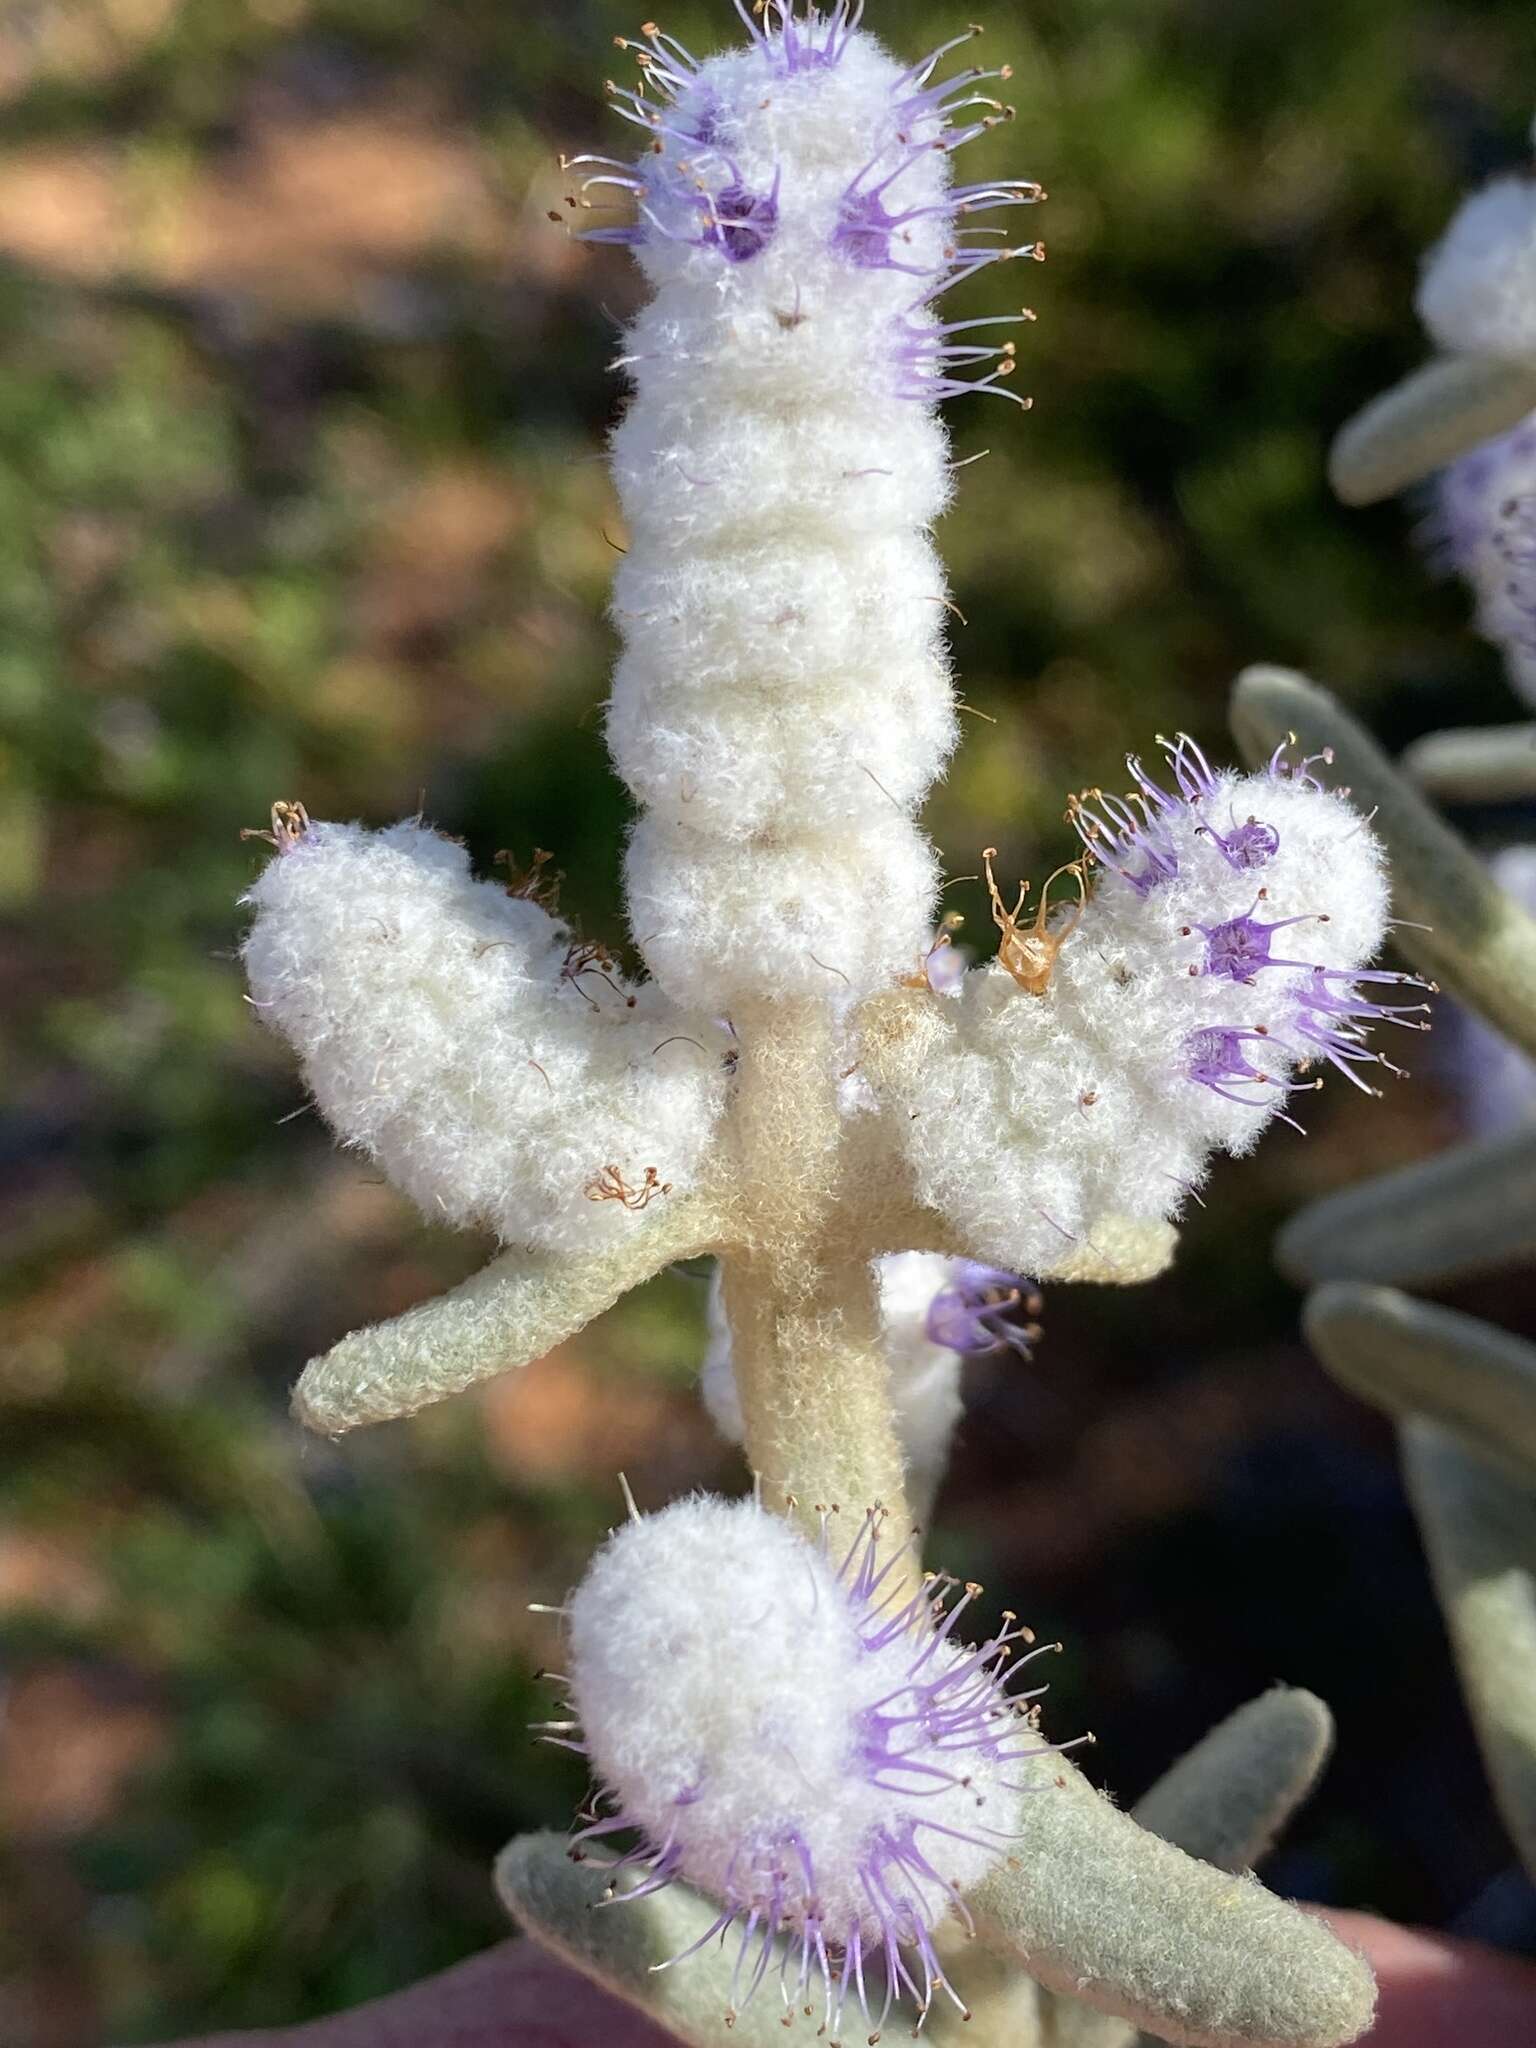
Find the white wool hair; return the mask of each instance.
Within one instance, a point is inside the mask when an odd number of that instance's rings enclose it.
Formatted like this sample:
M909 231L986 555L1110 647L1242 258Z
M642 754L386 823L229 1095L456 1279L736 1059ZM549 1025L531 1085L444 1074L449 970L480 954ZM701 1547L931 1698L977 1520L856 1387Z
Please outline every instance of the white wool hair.
M1495 179L1465 201L1426 260L1417 298L1418 312L1434 341L1445 351L1510 359L1536 359L1536 179L1518 174Z
M680 1011L652 985L630 990L615 972L567 973L571 932L536 903L473 877L465 849L412 819L375 833L354 825L313 823L267 866L247 897L256 914L243 951L257 1014L294 1046L317 1106L344 1142L365 1152L431 1218L492 1229L508 1244L576 1250L646 1227L647 1217L693 1182L724 1099L726 1040L707 1017ZM587 1194L612 1169L638 1199L650 1170L674 1191L640 1209Z
M859 1761L860 1719L879 1704L897 1712L923 1638L914 1632L866 1650L835 1562L790 1524L747 1501L694 1497L616 1530L568 1601L571 1693L591 1762L623 1813L655 1847L677 1845L681 1876L716 1898L768 1907L773 1872L782 1873L784 1918L798 1926L807 1900L804 1875L788 1841L797 1836L809 1854L823 1920L831 1939L853 1925L876 1926L860 1870L875 1832L916 1826L918 1846L939 1875L962 1893L981 1879L1007 1850L939 1832L1011 1828L1007 1765L915 1735L905 1753L922 1796L873 1781ZM941 1886L930 1884L922 1901L933 1927L949 1905ZM967 1653L945 1647L930 1658L926 1678ZM927 1790L918 1768L967 1777Z
M842 202L859 173L894 165L940 123L925 111L902 126L895 113L913 73L860 32L834 63L784 73L761 43L708 58L690 76L640 165L647 236L637 252L656 294L632 325L621 361L634 381L633 403L613 438L613 469L630 536L612 605L624 642L606 722L616 769L643 808L626 871L631 926L652 973L677 999L724 1009L743 997L863 994L913 969L927 943L937 868L914 818L955 742L955 713L944 641L945 581L927 531L952 494L947 440L921 382L936 375L898 354L933 318L919 308L924 272L944 266L954 223L941 212L901 230L902 269L860 266L834 240ZM777 219L761 250L739 263L700 238L701 194L739 178L752 193L776 193ZM887 195L892 212L946 203L949 153L938 147L917 153ZM707 111L716 149L688 139Z
M884 1335L891 1372L891 1396L907 1467L922 1470L941 1463L962 1410L960 1353L927 1337L926 1317L934 1297L949 1283L957 1263L939 1254L905 1251L876 1260ZM711 1285L707 1314L708 1337L701 1386L706 1407L721 1434L733 1444L744 1441L744 1423L735 1376L718 1272Z
M1046 1271L1091 1238L1094 1221L1111 1214L1152 1221L1172 1216L1205 1177L1212 1151L1247 1152L1282 1102L1276 1091L1250 1104L1225 1100L1187 1075L1189 1034L1213 1026L1273 1033L1254 1061L1283 1082L1309 1052L1292 1027L1301 972L1268 966L1246 983L1200 972L1205 944L1198 929L1253 914L1262 921L1327 914L1275 934L1275 957L1355 970L1369 961L1384 936L1389 900L1382 852L1366 821L1340 796L1268 775L1223 775L1211 798L1173 821L1179 873L1142 896L1115 871L1101 872L1078 929L1064 942L1044 994L1026 992L996 961L966 974L960 1001L932 998L902 1048L876 1054L875 1094L910 1162L919 1198L946 1218L976 1255L1014 1272ZM1234 870L1199 828L1202 817L1224 832L1252 815L1276 827L1280 850L1260 871Z

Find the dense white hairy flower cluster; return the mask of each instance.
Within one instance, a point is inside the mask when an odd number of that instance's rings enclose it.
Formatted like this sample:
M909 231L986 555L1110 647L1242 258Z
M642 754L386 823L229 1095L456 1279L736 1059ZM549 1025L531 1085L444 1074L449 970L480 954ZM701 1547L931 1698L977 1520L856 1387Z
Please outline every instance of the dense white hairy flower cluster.
M1372 1021L1417 1022L1403 1006L1372 1001L1367 985L1409 978L1363 970L1385 933L1388 897L1380 846L1348 803L1278 757L1265 772L1247 776L1212 769L1189 740L1168 746L1176 793L1165 792L1132 760L1137 787L1125 800L1092 791L1074 810L1078 828L1100 867L1089 901L1026 925L1001 912L1005 935L998 961L966 976L959 1002L915 997L903 1005L900 1030L872 1030L865 1070L908 1158L920 1199L944 1216L977 1254L1018 1271L1049 1270L1103 1218L1165 1219L1204 1178L1212 1150L1243 1153L1306 1077L1327 1062L1362 1088L1361 1067L1384 1062L1363 1041Z
M929 1323L935 1302L953 1282L962 1263L937 1254L906 1252L887 1256L878 1261L882 1321L891 1377L891 1395L907 1464L918 1471L942 1463L961 1410L960 1375L963 1352L930 1336ZM701 1381L704 1400L717 1427L729 1441L741 1443L745 1432L731 1356L730 1335L717 1278L711 1289L708 1316L708 1342Z
M936 57L904 67L838 10L811 22L748 15L749 45L697 62L655 29L639 50L645 90L615 97L651 141L636 167L601 158L588 186L632 193L636 225L593 232L633 246L657 293L627 337L634 400L613 441L613 469L630 532L613 606L625 642L607 719L614 762L642 806L626 868L631 924L652 972L679 1000L728 1006L749 997L858 995L909 969L927 942L936 863L915 815L955 741L955 717L943 635L945 578L927 533L953 488L935 402L955 389L1000 388L1014 354L938 319L930 302L955 279L1002 257L1037 253L970 239L970 214L1039 197L1034 185L952 187L948 153L1003 111L975 90L981 71L930 86Z
M345 1141L368 1154L430 1216L495 1230L506 1242L558 1250L584 1247L641 1227L664 1192L695 1177L725 1096L727 1039L709 1018L682 1012L653 985L631 990L610 964L532 898L472 877L465 848L411 819L375 833L354 825L317 824L291 813L275 827L279 849L246 898L257 914L243 950L253 999L263 1018L294 1045L318 1108Z
M745 2004L766 1972L776 1937L788 1937L790 1964L774 1981L788 2005L799 2005L812 1978L822 1984L832 2036L850 1993L864 2004L907 1988L925 2007L943 1980L930 1937L939 1923L1008 1850L1018 1798L1017 1765L1045 1748L1026 1703L1037 1695L1009 1691L1008 1677L1029 1660L1012 1654L1030 1636L1013 1623L976 1649L955 1638L954 1625L975 1587L944 1616L945 1581L929 1581L914 1595L895 1591L907 1553L883 1542L880 1517L816 1544L754 1503L695 1497L619 1529L568 1602L571 1696L583 1743L613 1811L577 1838L580 1843L637 1829L654 1884L682 1877L722 1903L707 1939L740 1925L734 2005Z
M1436 482L1433 512L1424 535L1435 557L1466 580L1476 600L1477 631L1502 651L1510 683L1529 702L1536 703L1536 417L1534 413L1511 431L1483 443L1442 471Z
M1513 360L1536 359L1536 178L1513 174L1493 180L1463 203L1444 236L1427 257L1417 299L1419 314L1435 342L1445 351Z

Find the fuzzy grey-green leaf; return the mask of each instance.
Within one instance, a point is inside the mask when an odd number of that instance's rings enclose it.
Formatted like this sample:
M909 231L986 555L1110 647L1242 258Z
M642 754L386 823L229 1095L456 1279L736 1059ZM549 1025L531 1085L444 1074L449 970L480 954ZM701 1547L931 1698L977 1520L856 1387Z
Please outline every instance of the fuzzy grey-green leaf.
M1536 1053L1536 922L1494 882L1487 869L1401 775L1371 737L1336 699L1301 675L1275 667L1253 667L1239 677L1232 696L1231 724L1242 753L1254 765L1264 760L1293 733L1308 756L1332 749L1332 765L1317 764L1315 771L1333 788L1349 788L1359 809L1370 816L1390 859L1395 908L1401 920L1394 941L1414 965L1464 999L1524 1048Z
M1442 730L1425 736L1406 747L1399 760L1403 771L1422 791L1440 801L1479 803L1510 802L1536 796L1536 723Z
M1363 1398L1398 1416L1422 1413L1460 1433L1518 1480L1536 1486L1536 1347L1475 1318L1418 1301L1393 1289L1333 1282L1314 1293L1304 1310L1304 1326L1311 1346L1334 1377Z
M1419 1418L1404 1424L1401 1435L1405 1475L1451 1635L1464 1688L1498 1804L1528 1870L1536 1877L1536 1494L1434 1422Z
M1314 1785L1332 1746L1333 1720L1323 1702L1302 1689L1274 1688L1230 1714L1164 1774L1133 1809L1133 1820L1153 1834L1220 1870L1240 1871L1259 1861ZM1051 2048L1128 2048L1135 2031L1124 2023L1070 2000L1052 1999L1048 2038Z
M1333 1720L1322 1700L1305 1690L1277 1687L1240 1707L1217 1726L1155 1783L1132 1812L1138 1824L1193 1856L1229 1872L1250 1868L1266 1854L1291 1816L1310 1793L1331 1751Z
M612 1884L620 1894L641 1884L643 1877L632 1871L614 1875L602 1859L572 1862L567 1838L554 1832L518 1837L501 1852L494 1875L498 1894L509 1913L531 1936L581 1972L638 2008L689 2048L773 2048L784 2041L783 2006L776 1997L755 1999L731 2021L735 1950L710 1943L672 1969L659 1967L701 1938L718 1916L719 1907L678 1882L645 1898L604 1900Z
M717 1225L708 1205L696 1198L676 1202L645 1228L598 1253L579 1258L522 1250L504 1252L450 1293L425 1302L395 1318L356 1331L307 1365L293 1393L293 1412L307 1427L326 1435L409 1414L493 1376L544 1356L626 1292L672 1262L711 1249Z
M1536 1129L1524 1129L1445 1151L1425 1161L1350 1187L1310 1205L1284 1226L1275 1243L1280 1269L1301 1285L1343 1279L1430 1287L1536 1257Z
M1503 362L1492 358L1456 356L1433 360L1367 405L1338 432L1329 455L1329 480L1337 496L1347 505L1363 506L1397 494L1491 437L1512 427L1536 406L1536 364Z
M1011 1855L967 1898L984 1937L1012 1951L1039 1981L1190 2048L1266 2044L1266 2048L1333 2048L1356 2039L1371 2021L1375 1984L1364 1962L1316 1921L1269 1893L1252 1878L1221 1873L1154 1836L1118 1811L1059 1757L1045 1757L1026 1767L1030 1791L1022 1803Z

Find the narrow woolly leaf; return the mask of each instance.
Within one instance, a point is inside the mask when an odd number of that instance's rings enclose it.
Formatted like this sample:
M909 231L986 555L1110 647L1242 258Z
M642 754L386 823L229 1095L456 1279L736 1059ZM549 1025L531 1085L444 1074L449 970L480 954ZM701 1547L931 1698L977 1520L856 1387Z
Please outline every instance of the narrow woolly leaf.
M1227 2048L1227 2044L1267 2044L1267 2048L1329 2048L1357 2039L1371 2021L1375 1986L1367 1964L1318 1922L1268 1892L1251 1877L1223 1873L1184 1854L1117 1811L1060 1758L1047 1758L1023 1774L1032 1788L1020 1805L1019 1834L1007 1863L984 1881L968 1898L984 1937L1010 1949L1041 1982L1189 2048Z
M1536 1347L1475 1318L1421 1302L1391 1289L1336 1282L1319 1289L1308 1301L1303 1320L1309 1342L1331 1374L1358 1396L1398 1416L1420 1413L1455 1430L1517 1478L1536 1484Z
M1401 1437L1405 1473L1495 1796L1528 1871L1536 1877L1536 1494L1433 1422L1417 1418L1402 1426Z
M518 1837L501 1852L495 1871L496 1890L509 1913L531 1936L578 1970L637 2007L690 2048L774 2048L786 2038L776 1968L745 2009L738 2009L746 1973L735 1969L741 1934L724 1945L707 1937L719 1914L718 1906L679 1882L642 1899L624 1897L644 1882L641 1872L616 1872L603 1860L572 1862L566 1837L551 1832ZM697 1951L670 1967L671 1960L702 1941Z
M1138 1824L1194 1857L1231 1873L1249 1869L1267 1853L1290 1817L1311 1792L1332 1748L1333 1724L1327 1706L1309 1691L1278 1687L1245 1704L1221 1722L1154 1784L1132 1812Z
M1219 1724L1155 1783L1132 1812L1136 1823L1190 1855L1230 1873L1247 1869L1266 1853L1291 1815L1309 1794L1332 1748L1333 1722L1325 1703L1301 1689L1276 1688L1241 1707ZM1067 1999L1052 2000L1051 2048L1128 2048L1136 2033L1128 2024Z
M1348 787L1358 808L1370 814L1388 854L1399 921L1395 943L1420 971L1435 977L1527 1050L1536 1051L1536 922L1493 882L1486 868L1432 810L1337 699L1296 673L1273 667L1253 667L1239 676L1232 700L1232 726L1240 748L1251 761L1263 760L1293 733L1309 755L1331 750L1332 759L1314 770L1334 788Z
M1415 741L1401 755L1401 768L1425 793L1441 801L1455 803L1500 803L1536 797L1536 723L1441 730Z
M306 1367L292 1397L295 1416L309 1428L331 1436L361 1425L407 1415L504 1371L531 1362L566 1340L620 1296L670 1263L711 1249L713 1215L697 1202L679 1201L646 1230L585 1257L514 1251L504 1253L456 1289L391 1320L354 1332Z
M1280 1269L1301 1285L1340 1279L1431 1287L1536 1256L1536 1130L1527 1129L1451 1149L1419 1164L1371 1179L1309 1205L1283 1228L1275 1243Z
M1497 434L1505 432L1536 407L1536 364L1503 362L1486 357L1454 356L1431 361L1362 409L1338 433L1329 455L1329 481L1344 504L1361 507L1397 494Z

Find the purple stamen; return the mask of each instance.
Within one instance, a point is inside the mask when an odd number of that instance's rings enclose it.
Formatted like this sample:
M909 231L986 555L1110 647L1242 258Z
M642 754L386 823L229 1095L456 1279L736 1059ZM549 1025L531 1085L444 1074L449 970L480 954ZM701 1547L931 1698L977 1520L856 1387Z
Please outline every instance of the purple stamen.
M783 1939L777 1977L785 2007L800 2003L814 1975L823 1985L823 2030L836 2039L851 1997L877 2033L904 1991L924 2014L945 1977L930 1930L951 1909L971 1924L960 1888L919 1846L922 1833L993 1851L1014 1836L980 1818L968 1827L952 1803L958 1790L980 1808L994 1789L1013 1796L1026 1789L999 1776L997 1767L1044 1753L1051 1745L1015 1746L1022 1716L1034 1730L1034 1692L1018 1687L1028 1656L1013 1660L1014 1646L1034 1639L1010 1613L1000 1631L975 1648L956 1644L956 1625L981 1592L969 1584L946 1606L953 1580L930 1577L891 1614L886 1582L912 1551L910 1541L888 1555L882 1511L871 1511L836 1574L860 1643L871 1654L904 1645L902 1681L858 1716L848 1766L895 1802L860 1845L853 1877L865 1904L828 1920L809 1843L794 1824L769 1822L734 1845L719 1883L722 1910L702 1935L657 1967L669 1968L736 1929L729 1995L733 2011L743 2010L760 1990ZM610 1867L644 1872L630 1890L612 1889L611 1903L651 1896L689 1874L675 1836L681 1816L660 1847L643 1837ZM976 1314L996 1316L1017 1304L1022 1290L1010 1275L976 1265ZM572 1847L636 1828L623 1810L585 1826ZM673 1801L679 1816L694 1794L689 1787ZM823 1523L823 1554L831 1522Z
M1280 843L1279 832L1253 815L1240 824L1234 820L1231 832L1224 834L1209 825L1199 828L1208 836L1232 868L1239 871L1265 867L1278 851Z
M727 185L711 202L711 225L702 240L721 248L728 260L737 264L749 261L760 255L775 231L779 215L778 196L779 181L776 174L773 188L766 193L755 193L738 183Z
M1162 817L1169 800L1151 784L1143 784L1153 795L1125 799L1096 790L1088 793L1093 804L1075 798L1068 814L1087 851L1115 871L1142 896L1179 873L1177 856ZM1132 756L1128 763L1138 780L1142 780L1138 764ZM1131 806L1139 805L1140 815Z
M1207 939L1205 968L1191 967L1191 974L1203 973L1242 982L1251 982L1260 970L1269 967L1310 968L1314 963L1272 957L1273 934L1289 926L1311 921L1329 921L1326 913L1303 914L1271 922L1256 920L1251 913L1213 926L1196 925L1183 927L1184 936L1198 930ZM1265 892L1260 891L1253 908L1263 899Z
M1274 1040L1268 1032L1234 1027L1206 1027L1191 1034L1185 1041L1186 1075L1225 1099L1253 1107L1252 1098L1233 1092L1236 1087L1256 1086L1285 1092L1287 1085L1275 1075L1252 1063L1244 1048L1251 1044L1274 1050Z
M989 1356L1010 1349L1026 1360L1032 1356L1032 1342L1040 1336L1036 1319L1042 1302L1034 1283L1019 1276L972 1261L956 1261L950 1282L935 1295L926 1314L924 1327L928 1340L971 1357Z

